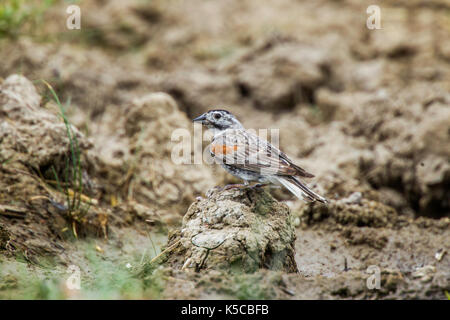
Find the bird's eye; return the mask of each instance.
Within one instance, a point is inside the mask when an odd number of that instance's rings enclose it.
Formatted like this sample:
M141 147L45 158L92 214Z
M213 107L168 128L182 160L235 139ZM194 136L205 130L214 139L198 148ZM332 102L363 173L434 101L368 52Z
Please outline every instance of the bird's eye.
M218 114L218 113L214 115L214 117L217 121L218 120L221 118L221 114Z

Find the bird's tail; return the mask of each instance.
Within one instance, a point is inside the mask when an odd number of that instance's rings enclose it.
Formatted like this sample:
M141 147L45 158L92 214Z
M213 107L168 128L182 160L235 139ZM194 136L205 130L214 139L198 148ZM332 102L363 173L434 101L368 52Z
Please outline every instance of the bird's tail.
M323 203L327 203L327 200L313 191L298 179L295 177L290 176L288 177L286 176L282 177L278 176L273 178L277 182L281 184L286 188L293 194L300 199L309 202L318 201Z

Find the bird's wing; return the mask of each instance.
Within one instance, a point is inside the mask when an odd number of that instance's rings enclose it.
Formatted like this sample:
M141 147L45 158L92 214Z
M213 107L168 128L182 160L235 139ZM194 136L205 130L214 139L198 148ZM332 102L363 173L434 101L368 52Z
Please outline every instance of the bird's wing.
M285 154L265 140L261 139L256 135L243 129L226 130L221 134L214 137L210 148L212 156L219 162L238 168L243 169L257 173L271 175L283 175L309 177L314 177L300 167L295 165Z

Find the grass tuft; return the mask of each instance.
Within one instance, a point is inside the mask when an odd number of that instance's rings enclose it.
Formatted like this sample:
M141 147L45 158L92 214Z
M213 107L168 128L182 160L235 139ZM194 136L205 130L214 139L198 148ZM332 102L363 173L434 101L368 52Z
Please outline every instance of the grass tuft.
M2 0L0 3L0 38L16 38L22 34L30 34L42 20L44 14L56 0Z
M66 157L62 180L54 166L50 167L54 176L55 182L53 186L59 191L65 195L68 215L72 220L72 227L75 237L77 237L76 224L80 222L89 210L92 203L91 202L90 198L85 197L83 193L83 175L81 153L78 141L76 134L74 134L72 126L66 116L65 109L54 89L47 81L43 80L42 81L48 88L54 101L57 105L59 109L61 117L64 123L66 129L66 133L69 140L69 155ZM88 199L87 205L82 200L86 198Z
M32 265L17 259L8 259L0 260L0 300L7 299L130 299L160 299L164 286L162 277L157 270L151 274L147 274L145 278L137 277L135 272L143 266L140 262L141 256L135 253L127 253L110 247L105 254L97 252L95 242L85 241L77 242L78 251L83 253L74 264L80 269L80 290L70 290L67 286L67 281L71 275L68 267L53 262L37 265Z

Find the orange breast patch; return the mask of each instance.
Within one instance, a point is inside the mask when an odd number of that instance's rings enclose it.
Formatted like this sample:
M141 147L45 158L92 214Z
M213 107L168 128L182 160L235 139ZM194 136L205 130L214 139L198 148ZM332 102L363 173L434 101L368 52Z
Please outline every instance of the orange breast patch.
M237 145L227 145L218 144L214 145L211 145L211 151L213 154L220 155L224 155L234 153L232 152L237 151L238 147Z

